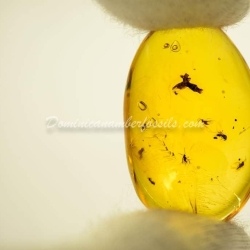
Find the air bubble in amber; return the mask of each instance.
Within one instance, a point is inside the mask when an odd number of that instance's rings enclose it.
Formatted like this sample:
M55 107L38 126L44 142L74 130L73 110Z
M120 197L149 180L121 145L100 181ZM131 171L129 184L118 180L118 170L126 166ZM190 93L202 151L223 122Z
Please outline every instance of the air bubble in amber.
M191 29L177 29L153 32L148 35L139 48L131 66L126 89L124 111L125 121L129 121L125 130L126 149L130 173L138 196L146 206L185 211L210 216L223 220L232 218L242 207L249 197L250 191L250 78L248 67L239 52L224 32L216 28L193 28Z

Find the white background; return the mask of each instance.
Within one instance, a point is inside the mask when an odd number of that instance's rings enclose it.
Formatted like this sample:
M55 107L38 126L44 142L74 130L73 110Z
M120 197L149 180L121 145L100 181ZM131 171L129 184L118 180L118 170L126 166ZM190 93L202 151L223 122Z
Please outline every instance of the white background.
M7 245L25 246L31 244L52 244L72 240L84 234L91 225L107 216L145 208L135 195L126 164L123 131L83 131L54 129L49 132L46 128L46 117L55 116L62 121L123 121L123 96L128 71L135 52L146 33L139 32L117 23L104 13L90 0L7 0L0 0L0 246ZM226 31L250 65L249 37L250 17ZM237 217L249 232L250 205L249 203Z

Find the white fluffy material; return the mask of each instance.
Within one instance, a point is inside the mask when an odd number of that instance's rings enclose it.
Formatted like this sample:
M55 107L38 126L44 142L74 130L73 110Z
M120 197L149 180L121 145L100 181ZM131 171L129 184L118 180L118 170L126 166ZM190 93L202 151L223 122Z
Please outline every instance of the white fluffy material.
M250 249L250 240L246 233L242 229L235 225L230 223L220 222L209 218L191 214L174 211L158 210L148 210L146 211L140 211L129 214L125 214L116 218L111 219L104 222L90 235L89 243L85 241L86 244L83 249L94 250L165 250L169 249L174 250L212 250L227 250Z
M238 22L247 14L250 4L250 0L95 0L100 4L101 4L108 13L114 16L124 23L133 26L134 28L152 31L174 28L207 26L214 27L220 27L232 25Z

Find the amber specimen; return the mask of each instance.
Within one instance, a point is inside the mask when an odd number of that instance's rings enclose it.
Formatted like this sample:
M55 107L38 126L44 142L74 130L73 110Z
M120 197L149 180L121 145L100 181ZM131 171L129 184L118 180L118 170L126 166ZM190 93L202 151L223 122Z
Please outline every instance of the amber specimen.
M126 86L124 110L126 151L129 168L136 192L143 203L148 207L158 207L166 209L179 210L216 217L221 220L230 219L240 210L249 197L250 189L250 82L249 69L240 53L227 36L221 29L213 28L193 28L189 29L180 29L152 32L145 38L137 52L131 67Z

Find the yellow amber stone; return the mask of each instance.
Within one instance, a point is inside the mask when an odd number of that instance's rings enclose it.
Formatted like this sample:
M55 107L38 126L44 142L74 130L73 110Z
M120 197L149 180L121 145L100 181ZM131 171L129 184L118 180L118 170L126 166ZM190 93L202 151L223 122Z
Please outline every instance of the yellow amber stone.
M214 217L223 220L230 219L239 211L249 198L250 188L250 76L248 67L237 49L221 29L213 28L190 28L151 32L142 43L135 56L128 77L125 95L124 115L125 119L125 136L128 165L135 189L141 201L148 207L155 207L190 212Z

